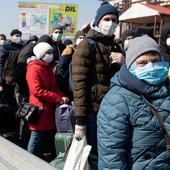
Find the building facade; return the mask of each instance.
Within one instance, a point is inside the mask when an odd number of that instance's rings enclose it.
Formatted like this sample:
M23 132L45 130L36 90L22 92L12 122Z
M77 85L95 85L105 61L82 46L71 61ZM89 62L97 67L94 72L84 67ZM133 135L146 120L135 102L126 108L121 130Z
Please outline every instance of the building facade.
M149 4L157 5L170 8L170 0L110 0L109 2L119 10L120 15L124 12L129 8L130 8L132 4L139 2Z

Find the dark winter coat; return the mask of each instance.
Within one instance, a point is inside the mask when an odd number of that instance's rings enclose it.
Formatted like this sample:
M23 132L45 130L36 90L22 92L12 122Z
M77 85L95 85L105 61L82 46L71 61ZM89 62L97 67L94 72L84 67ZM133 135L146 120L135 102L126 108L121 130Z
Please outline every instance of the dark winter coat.
M66 47L61 41L57 42L54 42L53 45L53 54L54 58L52 63L53 67L57 64L55 63L59 61L59 57L60 57L63 51Z
M27 59L32 56L34 55L33 52L33 48L36 44L35 45L34 41L30 41L25 47L23 47L19 54L17 64L15 68L15 78L16 82L15 91L16 91L25 96L25 97L28 96L28 85L26 79L27 62Z
M11 42L5 45L1 46L0 47L0 86L3 86L5 82L3 78L3 70L5 63L6 60L9 55L10 52L13 51L22 50L20 49L24 46L22 45L14 43L11 43Z
M166 26L168 27L164 27L162 30L161 35L160 45L161 51L165 61L169 62L170 64L170 46L167 46L166 41L168 33L170 33L170 26Z
M73 93L69 91L69 76L70 74L69 69L69 65L72 59L72 54L73 56L74 51L73 47L69 46L71 47L66 47L62 53L59 59L58 65L57 68L56 77L57 75L57 80L60 90L67 96L68 96L70 101L74 100L72 98L72 94L69 93Z
M82 125L86 123L86 115L89 113L94 113L98 112L99 106L102 99L109 89L110 83L110 79L121 67L117 64L112 64L109 57L112 52L121 52L120 46L114 42L114 37L105 37L104 35L97 33L90 29L86 37L86 38L90 38L94 40L96 45L95 52L95 56L92 56L93 52L89 43L86 39L82 40L76 49L75 53L73 54L72 61L72 65L73 87L73 91L75 110L75 114L77 117L77 123Z

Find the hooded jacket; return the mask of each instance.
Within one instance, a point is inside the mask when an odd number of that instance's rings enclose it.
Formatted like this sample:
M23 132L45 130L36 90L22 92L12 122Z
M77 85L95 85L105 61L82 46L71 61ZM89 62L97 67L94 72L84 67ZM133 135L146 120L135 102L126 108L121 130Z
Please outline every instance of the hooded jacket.
M170 33L170 26L166 26L168 27L164 27L162 30L161 34L160 45L161 51L165 61L169 62L170 64L170 46L167 46L166 41L168 33Z
M39 60L33 60L28 63L27 68L26 79L28 83L30 97L29 95L29 101L30 103L40 107L44 107L37 125L32 125L34 124L29 123L29 126L30 130L48 130L55 129L55 121L54 116L56 104L61 102L61 98L64 96L60 91L56 82L55 76L52 69L51 65L48 63L43 62Z
M109 89L110 83L110 79L120 68L118 64L112 64L109 57L112 52L121 52L120 46L114 42L114 37L107 37L102 34L90 29L86 37L94 40L95 44L95 56L93 56L94 52L92 50L89 42L85 39L81 41L73 55L72 60L72 64L73 86L73 92L75 109L75 114L77 118L77 124L82 125L86 125L86 117L88 113L97 113L99 108L100 103L102 99Z
M98 127L97 131L98 139L99 163L99 170L108 169L133 170L147 170L151 169L155 170L159 170L163 169L166 170L170 169L170 155L166 148L166 144L163 133L163 129L143 99L142 95L151 103L158 112L162 119L166 127L169 134L170 134L170 93L167 80L157 86L150 86L144 83L131 74L124 65L120 70L111 80L111 87L110 91L106 94L101 104L100 109L98 113L97 122Z

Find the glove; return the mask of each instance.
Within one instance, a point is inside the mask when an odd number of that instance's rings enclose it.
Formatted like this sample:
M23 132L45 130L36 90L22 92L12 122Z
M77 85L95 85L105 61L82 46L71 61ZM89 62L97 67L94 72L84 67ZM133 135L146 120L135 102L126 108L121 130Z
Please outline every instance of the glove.
M81 139L86 136L86 126L85 125L83 126L79 125L75 125L75 137L77 138L81 138Z

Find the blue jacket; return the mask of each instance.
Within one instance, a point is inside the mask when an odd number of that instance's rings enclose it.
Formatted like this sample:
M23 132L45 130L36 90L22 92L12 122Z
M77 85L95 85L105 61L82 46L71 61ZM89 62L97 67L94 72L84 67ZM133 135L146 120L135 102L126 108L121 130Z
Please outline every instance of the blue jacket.
M99 162L99 169L104 170L170 170L170 155L166 149L166 143L164 138L163 131L161 126L158 122L156 118L150 110L142 97L142 95L156 108L164 123L166 127L169 134L170 134L170 94L168 86L168 81L162 83L158 86L151 86L147 85L135 77L127 70L125 64L121 69L111 80L111 89L105 96L101 103L97 119L98 131L97 130L98 140Z

